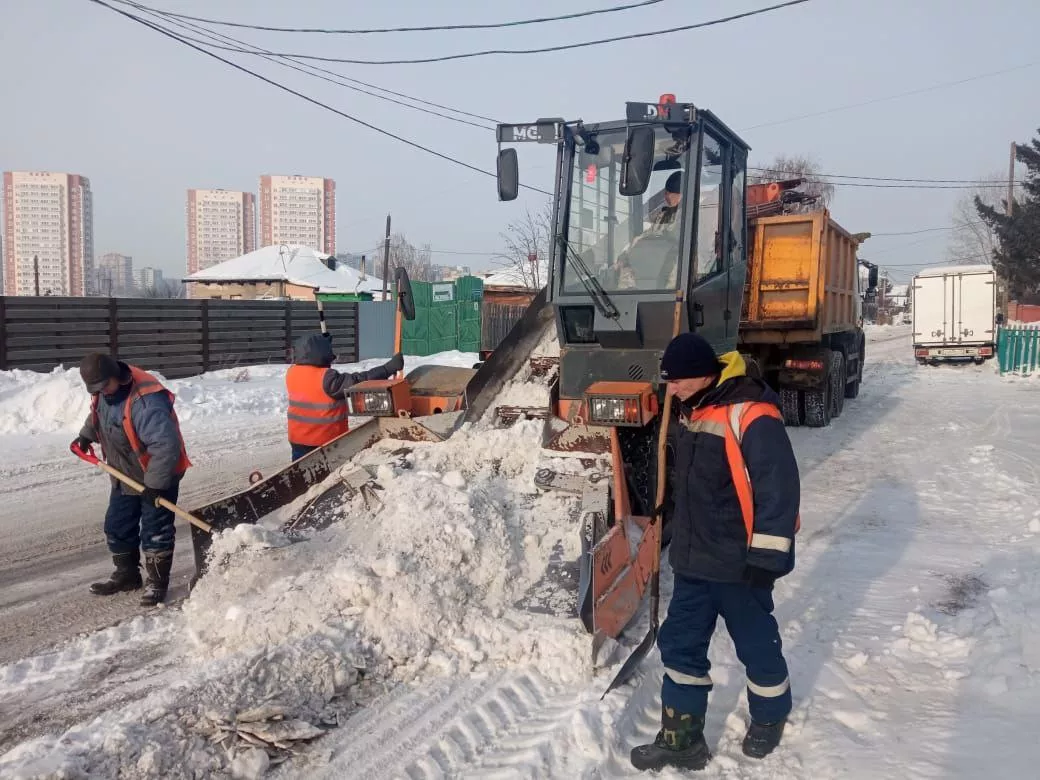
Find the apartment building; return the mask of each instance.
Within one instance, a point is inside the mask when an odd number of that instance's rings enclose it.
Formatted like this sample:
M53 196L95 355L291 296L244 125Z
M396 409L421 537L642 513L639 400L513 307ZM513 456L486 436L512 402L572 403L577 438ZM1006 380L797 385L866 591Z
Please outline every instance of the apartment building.
M189 189L187 199L187 275L200 271L256 250L256 202L253 193L214 189Z
M333 180L319 177L265 175L260 178L260 247L284 244L305 246L325 254L334 255L336 243L335 212L335 184Z

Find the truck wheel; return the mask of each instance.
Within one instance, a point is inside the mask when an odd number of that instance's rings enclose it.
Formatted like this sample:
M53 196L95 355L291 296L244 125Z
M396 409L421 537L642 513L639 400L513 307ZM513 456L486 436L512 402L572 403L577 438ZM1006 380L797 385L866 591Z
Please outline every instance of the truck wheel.
M805 409L803 396L802 392L797 389L791 388L781 388L779 392L781 401L781 406L785 425L795 427L802 425L805 417Z
M831 386L832 418L839 418L844 408L846 381L847 383L847 367L844 354L839 351L831 351L830 356L829 377Z
M831 390L831 381L826 381L820 389L804 390L805 412L805 424L810 427L826 427L830 424L832 407Z

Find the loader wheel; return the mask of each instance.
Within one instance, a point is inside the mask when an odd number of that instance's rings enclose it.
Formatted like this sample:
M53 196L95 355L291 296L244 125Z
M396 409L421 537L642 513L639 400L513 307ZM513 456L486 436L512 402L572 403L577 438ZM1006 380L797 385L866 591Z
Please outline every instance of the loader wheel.
M844 354L838 350L830 352L829 373L832 406L831 413L832 418L839 418L844 408L846 381L847 383L847 367Z
M780 388L781 406L785 425L795 427L802 425L804 421L805 415L804 399L800 390L793 388Z

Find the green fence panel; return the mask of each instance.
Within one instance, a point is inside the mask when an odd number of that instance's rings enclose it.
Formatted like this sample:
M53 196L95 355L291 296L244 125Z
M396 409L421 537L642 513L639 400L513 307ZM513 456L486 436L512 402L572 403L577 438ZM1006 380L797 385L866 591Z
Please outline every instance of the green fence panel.
M458 349L463 352L476 352L480 351L481 335L481 319L483 295L483 280L478 277L466 276L456 280L456 291L458 315Z
M1027 376L1040 369L1040 327L1012 327L1010 328L1001 328L998 335L998 360L1001 374L1015 374Z
M429 322L429 346L430 354L453 350L457 348L457 313L455 305L448 306L434 307L428 312Z

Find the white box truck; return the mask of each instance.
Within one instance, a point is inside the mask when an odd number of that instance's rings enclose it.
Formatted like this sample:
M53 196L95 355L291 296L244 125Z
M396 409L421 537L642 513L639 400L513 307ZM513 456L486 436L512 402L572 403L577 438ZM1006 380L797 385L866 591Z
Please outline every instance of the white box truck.
M916 274L911 285L914 353L918 362L935 364L941 361L959 361L974 360L978 365L993 356L996 339L996 277L993 267L986 265L966 265L932 269Z

